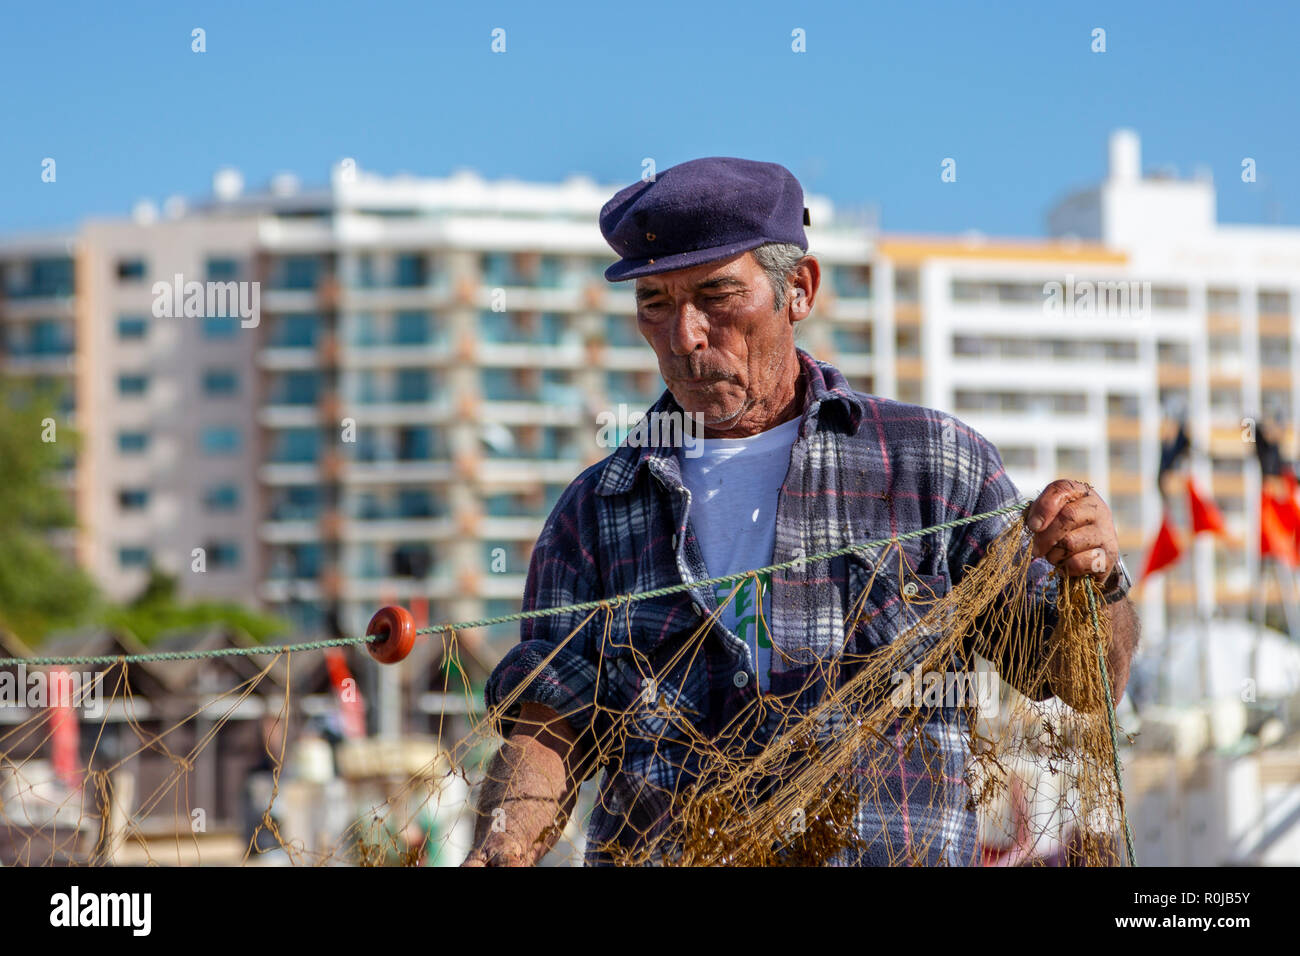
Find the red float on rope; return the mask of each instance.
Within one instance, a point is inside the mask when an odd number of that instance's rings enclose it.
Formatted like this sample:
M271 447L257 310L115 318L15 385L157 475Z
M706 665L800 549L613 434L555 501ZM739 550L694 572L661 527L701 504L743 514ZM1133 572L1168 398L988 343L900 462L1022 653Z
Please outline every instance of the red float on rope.
M366 646L371 656L381 663L390 664L399 662L406 658L414 645L416 630L413 617L405 608L390 605L380 609L372 618L365 633L373 638Z

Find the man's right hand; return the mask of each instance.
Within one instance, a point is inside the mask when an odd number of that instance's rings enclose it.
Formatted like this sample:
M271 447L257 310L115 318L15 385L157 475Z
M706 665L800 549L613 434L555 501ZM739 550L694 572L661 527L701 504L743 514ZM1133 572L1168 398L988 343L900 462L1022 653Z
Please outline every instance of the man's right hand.
M529 855L511 835L502 833L494 833L481 844L473 849L461 865L465 867L496 867L529 866L533 863Z

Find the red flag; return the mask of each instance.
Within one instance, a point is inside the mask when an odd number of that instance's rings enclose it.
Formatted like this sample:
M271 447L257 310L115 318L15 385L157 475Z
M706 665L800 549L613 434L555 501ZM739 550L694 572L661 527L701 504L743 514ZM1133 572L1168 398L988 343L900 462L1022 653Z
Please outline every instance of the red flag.
M1209 531L1226 538L1229 536L1220 511L1212 498L1202 495L1193 478L1188 475L1186 483L1193 534Z
M1176 563L1182 554L1182 548L1167 512L1163 517L1155 539L1149 551L1139 581Z
M348 738L361 738L366 737L365 710L357 683L350 673L343 652L337 648L330 648L325 651L327 669L339 703L343 737Z
M1293 569L1300 561L1300 557L1297 553L1296 536L1298 525L1296 513L1287 502L1278 500L1266 491L1261 493L1260 522L1260 557L1273 557Z
M80 726L76 708L76 688L71 674L63 668L54 668L48 672L49 699L52 760L53 769L60 780L70 789L74 789L80 785L81 772L79 754Z
M1294 531L1297 558L1300 559L1300 498L1298 494L1300 487L1297 483L1297 479L1291 467L1287 466L1283 470L1282 476L1283 480L1285 502L1278 502L1284 505L1284 510L1288 512L1288 524Z

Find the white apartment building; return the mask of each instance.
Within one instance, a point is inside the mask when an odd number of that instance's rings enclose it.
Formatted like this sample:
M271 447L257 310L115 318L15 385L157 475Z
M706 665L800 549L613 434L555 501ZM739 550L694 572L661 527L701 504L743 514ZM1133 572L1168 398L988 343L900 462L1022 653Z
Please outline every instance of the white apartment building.
M876 371L881 392L951 411L997 443L1009 472L1027 495L1056 477L1085 477L1098 488L1114 512L1126 561L1135 576L1160 520L1162 505L1156 482L1162 438L1168 440L1172 419L1185 415L1194 451L1188 466L1202 489L1214 495L1239 542L1234 548L1202 536L1190 557L1143 588L1142 609L1148 631L1162 632L1166 610L1175 618L1247 615L1257 599L1265 600L1276 618L1286 589L1261 575L1257 560L1259 472L1245 419L1276 424L1284 458L1295 456L1296 385L1294 313L1300 297L1300 228L1222 225L1216 221L1214 185L1207 179L1141 175L1137 134L1121 130L1111 137L1109 173L1101 185L1068 196L1048 214L1050 240L1011 243L974 235L952 238L880 236L873 264ZM1132 292L1116 309L1088 308L1082 289ZM1190 530L1181 484L1169 483L1169 507L1180 527ZM1049 306L1073 300L1074 315Z

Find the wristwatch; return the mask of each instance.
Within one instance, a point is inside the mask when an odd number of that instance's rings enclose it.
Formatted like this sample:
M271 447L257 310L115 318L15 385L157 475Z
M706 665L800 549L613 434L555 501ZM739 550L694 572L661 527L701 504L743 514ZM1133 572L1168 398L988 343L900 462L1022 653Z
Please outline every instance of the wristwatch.
M1121 557L1117 559L1116 563L1106 581L1102 586L1101 591L1103 599L1109 604L1114 604L1126 597L1132 585L1131 579Z

